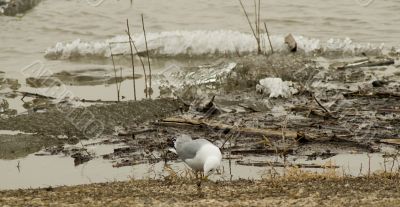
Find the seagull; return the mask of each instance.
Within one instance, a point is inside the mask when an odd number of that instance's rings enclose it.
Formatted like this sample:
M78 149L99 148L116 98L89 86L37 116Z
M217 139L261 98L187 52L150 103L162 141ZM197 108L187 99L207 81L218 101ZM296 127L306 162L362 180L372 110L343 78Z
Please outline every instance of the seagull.
M190 167L196 172L201 172L207 177L216 171L216 169L221 165L222 155L220 149L209 141L205 139L198 139L194 140L188 135L184 134L179 136L176 140L174 144L175 149L178 156L181 159Z

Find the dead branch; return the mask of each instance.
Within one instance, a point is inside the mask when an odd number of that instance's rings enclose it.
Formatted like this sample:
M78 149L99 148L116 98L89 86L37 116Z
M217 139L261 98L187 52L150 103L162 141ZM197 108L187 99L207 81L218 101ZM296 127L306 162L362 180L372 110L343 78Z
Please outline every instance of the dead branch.
M33 97L45 99L53 99L53 100L57 98L49 96L48 96L35 93L26 92L20 91L14 91L21 94L22 96L21 100L23 101L24 98L28 96L29 97Z
M315 96L316 95L312 95L313 98L320 107L327 113L329 117L336 119L338 118L334 116L333 116L331 112L322 105Z
M290 130L284 129L286 130L265 129L255 128L237 127L230 125L222 124L218 122L191 119L175 118L167 118L154 123L154 124L162 126L173 127L197 127L228 131L229 132L233 132L241 134L257 136L263 136L281 138L283 133L286 138L290 138L296 140L298 140L300 136L299 136L298 132ZM308 134L309 139L316 136Z

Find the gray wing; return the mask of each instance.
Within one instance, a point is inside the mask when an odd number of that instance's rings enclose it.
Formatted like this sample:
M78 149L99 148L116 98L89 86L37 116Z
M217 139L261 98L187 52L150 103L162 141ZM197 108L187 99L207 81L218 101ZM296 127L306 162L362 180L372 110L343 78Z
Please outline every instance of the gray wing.
M189 135L183 134L181 135L178 137L177 137L175 142L174 143L174 147L177 148L181 147L183 144L188 142L192 141L192 139Z
M195 157L198 150L205 144L211 143L210 142L204 139L196 139L198 140L193 140L177 145L176 150L178 155L182 160L191 159Z

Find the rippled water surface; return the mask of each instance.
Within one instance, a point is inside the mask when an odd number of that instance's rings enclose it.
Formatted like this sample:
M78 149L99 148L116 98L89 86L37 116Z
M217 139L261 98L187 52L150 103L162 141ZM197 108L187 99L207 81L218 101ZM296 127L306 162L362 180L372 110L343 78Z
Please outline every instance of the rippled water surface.
M216 0L212 1L200 0L193 1L177 0L164 1L158 0L135 0L132 7L129 0L106 0L98 6L94 6L85 0L57 1L44 0L36 7L22 17L0 17L1 30L0 35L0 70L8 72L8 76L14 76L24 67L37 60L43 60L51 70L61 70L70 68L71 63L67 61L48 61L43 58L47 48L53 47L59 42L69 42L79 39L83 41L103 41L118 35L124 35L125 22L128 17L133 25L133 32L141 32L140 21L140 14L144 13L147 28L149 33L181 31L215 31L219 30L249 33L249 28L238 1L230 0ZM262 21L266 21L273 36L283 36L289 33L319 40L324 42L332 38L351 38L354 42L366 44L378 44L385 43L386 47L399 46L398 40L400 16L400 3L395 0L372 1L368 6L363 6L355 0L324 1L318 0L299 0L294 2L287 0L280 1L262 0ZM183 43L198 46L193 42L202 41L203 47L212 47L199 37L202 33ZM167 41L161 40L166 47L172 46L178 47L173 38ZM253 1L244 1L249 13L253 13ZM227 35L221 34L214 37L217 38L233 38L235 33ZM212 35L209 39L213 45L221 43L212 39ZM228 44L238 44L234 41L230 43L225 39ZM200 48L191 48L195 50Z

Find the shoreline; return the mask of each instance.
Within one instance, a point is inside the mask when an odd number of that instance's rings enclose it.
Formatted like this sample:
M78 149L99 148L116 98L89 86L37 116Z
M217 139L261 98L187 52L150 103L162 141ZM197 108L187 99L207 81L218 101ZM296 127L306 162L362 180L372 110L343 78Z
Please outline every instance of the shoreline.
M291 205L300 206L395 206L400 204L400 176L396 174L376 174L369 177L340 177L315 175L307 173L301 173L296 175L284 176L279 178L256 181L245 180L214 182L210 181L204 182L200 192L194 180L171 178L167 177L163 180L133 180L121 182L114 182L51 188L0 191L0 205L5 206L17 206L24 205L41 206L45 205L70 206L188 206L258 206L262 205L273 206L287 206Z

